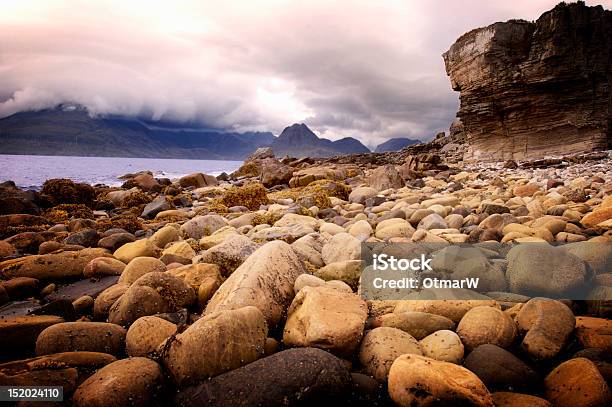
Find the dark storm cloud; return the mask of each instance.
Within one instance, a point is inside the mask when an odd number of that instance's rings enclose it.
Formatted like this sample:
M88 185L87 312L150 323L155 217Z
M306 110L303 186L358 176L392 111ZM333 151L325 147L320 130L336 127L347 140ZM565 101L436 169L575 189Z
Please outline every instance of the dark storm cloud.
M305 122L321 135L335 139L352 135L371 147L390 137L430 138L439 131L448 129L457 109L457 94L451 90L441 56L459 35L473 28L512 18L534 19L556 3L550 0L516 0L512 2L492 2L484 0L450 1L321 1L295 2L280 0L226 3L202 1L183 2L151 1L25 1L4 3L0 21L0 118L22 110L46 108L67 100L83 104L94 114L112 113L145 116L153 119L202 123L214 127L241 130L270 130L277 133L292 122Z

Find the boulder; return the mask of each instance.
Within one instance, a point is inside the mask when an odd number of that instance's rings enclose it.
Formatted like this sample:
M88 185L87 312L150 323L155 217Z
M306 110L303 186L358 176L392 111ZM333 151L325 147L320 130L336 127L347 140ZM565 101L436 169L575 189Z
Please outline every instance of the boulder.
M263 406L322 405L339 405L345 402L352 388L351 377L343 361L327 352L313 348L287 349L195 385L179 391L174 402L178 406L193 407L205 405L211 407L225 407L231 399L231 406L240 407Z
M521 348L534 359L539 360L543 360L552 358L558 354L564 347L574 329L576 323L575 318L571 310L564 304L558 301L541 298L534 298L525 303L516 316L516 320L519 331L524 337L521 344Z
M531 388L538 388L541 383L541 379L532 368L511 353L502 348L492 344L485 344L477 347L469 354L464 363L465 367L477 375L490 390L506 390L510 391L521 390L527 390Z
M164 379L161 367L155 362L146 358L136 357L115 361L105 366L82 383L76 390L72 399L72 405L76 407L96 407L129 406L139 407L164 405L161 400L164 390Z
M246 261L230 275L213 296L206 307L205 314L231 309L236 309L248 305L252 305L256 307L263 313L270 328L274 328L278 324L294 296L293 286L297 277L304 272L303 266L289 244L279 241L275 241L266 244L258 249L248 257Z
M383 221L378 224L376 228L375 235L378 239L388 239L394 237L404 237L409 238L414 234L415 230L409 222L403 219L394 218Z
M238 234L235 228L231 226L225 226L212 233L210 236L205 236L200 239L198 243L200 249L206 250L218 245L222 243L227 239Z
M180 237L179 230L177 227L169 226L171 225L166 225L158 230L151 236L150 241L156 246L160 248L164 248L168 244L175 241L178 241Z
M367 199L376 196L378 192L377 190L371 187L359 187L353 189L350 193L348 198L349 202L354 203L364 204Z
M113 355L117 355L123 350L126 332L124 328L114 324L99 322L66 322L53 325L42 331L38 337L36 343L36 355L43 355L64 352L84 351L105 353Z
M193 288L197 294L199 306L203 307L207 301L211 298L215 291L219 288L223 281L221 276L219 267L216 264L202 263L186 265L169 270L168 273L180 278Z
M608 243L580 242L572 243L562 246L565 251L583 260L590 268L594 274L601 274L609 272L612 270L612 245Z
M95 258L109 256L105 249L92 248L76 251L70 251L41 255L28 256L12 260L8 260L0 263L0 275L5 278L24 277L28 277L43 280L58 279L80 277L83 275L83 270L88 263Z
M585 286L591 276L583 260L559 247L554 247L544 243L532 243L518 245L512 248L507 255L508 264L506 274L510 290L515 293L556 298L566 295L570 295Z
M274 158L275 156L273 151L271 147L260 147L255 150L252 154L248 156L245 162L251 161L259 159Z
M370 237L373 231L372 227L367 220L360 220L349 226L348 233L360 240L364 240Z
M363 266L361 260L348 260L346 261L342 261L330 263L314 272L314 275L326 281L335 280L339 280L344 282L354 289L358 286Z
M302 237L291 244L292 248L303 262L308 263L317 268L323 267L324 263L321 254L322 248L327 240L319 234L313 233Z
M97 231L91 228L83 228L76 232L72 233L62 241L66 245L76 245L84 247L96 247L100 238Z
M517 333L517 328L515 323L508 314L494 307L482 306L471 308L463 317L457 327L457 333L465 346L470 351L483 344L492 344L497 345L503 348L508 348L513 342Z
M602 223L607 221L612 218L612 207L603 208L594 210L594 211L589 213L582 218L581 222L583 226L588 227L594 227Z
M323 261L328 265L332 263L344 261L357 260L361 260L361 243L359 240L347 233L340 233L333 236L323 247L321 253Z
M586 348L599 348L611 354L612 354L612 321L609 319L581 316L576 318L575 335L580 343Z
M553 405L561 407L580 406L606 406L612 404L612 392L596 366L593 362L585 358L574 358L562 363L549 373L545 380L545 389L546 397Z
M320 278L310 274L301 274L296 280L294 286L294 292L297 294L302 288L307 287L315 287L324 286L339 290L348 293L354 293L350 286L345 283L341 281L336 280L326 281Z
M210 214L202 216L197 216L183 224L180 228L181 234L186 238L200 239L205 236L209 236L217 230L228 225L228 224L226 219L216 214Z
M130 327L127 332L125 339L125 343L126 353L131 357L143 356L144 357L154 355L159 349L160 345L177 332L177 325L171 322L157 316L145 316L136 320Z
M172 207L167 200L165 196L161 195L154 199L149 203L145 206L140 216L143 218L147 218L151 219L155 217L160 212L172 209Z
M200 173L192 173L184 176L179 179L179 185L184 188L190 188L188 187L198 188L208 186L216 186L218 183L215 177L208 175Z
M94 301L93 313L95 320L106 320L110 309L113 304L126 292L129 287L127 284L116 284L109 287L103 291L96 297Z
M389 372L388 383L388 391L391 398L397 405L408 407L428 406L438 404L479 406L484 407L494 407L495 405L491 396L486 387L476 375L465 368L452 363L448 363L417 355L406 354L399 357L394 361Z
M98 241L98 246L106 249L112 252L114 252L126 243L130 243L135 241L136 239L134 235L125 231L124 233L116 233L109 236L104 237Z
M379 327L367 332L361 343L359 353L359 360L361 364L365 368L365 372L384 384L387 380L388 372L396 358L404 354L410 354L423 355L418 341L410 335L405 332L395 328L385 327Z
M418 224L417 229L431 230L434 229L446 229L449 227L443 217L436 213L431 213L433 214L428 215L421 220Z
M160 250L149 240L145 238L133 242L127 243L118 248L114 253L113 256L117 259L127 264L132 260L137 257L158 257Z
M324 286L318 287L304 287L298 292L289 309L283 335L283 343L288 346L315 347L327 350L340 356L349 357L357 348L361 340L367 315L367 305L359 296Z
M111 257L99 257L92 260L84 267L83 274L84 278L89 278L113 275L121 275L126 266L124 263Z
M382 191L388 189L398 189L404 187L404 181L394 166L390 164L386 164L378 167L373 171L370 174L366 179L366 183L371 187L377 191Z
M241 308L210 313L199 319L183 332L169 339L164 345L162 360L172 379L180 386L197 383L227 371L232 370L256 360L264 355L264 349L268 330L264 316L256 307L248 306Z
M166 265L158 259L153 257L135 257L126 265L118 280L118 284L123 284L130 285L145 274L153 272L166 272Z
M212 247L204 252L197 260L204 263L212 263L218 265L223 276L226 277L233 273L259 246L245 236L236 234L227 238L221 243Z
M196 253L189 243L186 241L179 241L173 243L168 247L162 251L162 256L167 255L171 255L180 257L186 259L190 260L195 257Z
M274 158L266 158L261 160L259 164L261 167L261 181L264 186L269 188L274 186L283 184L288 185L294 171L293 167L284 164Z
M135 281L115 303L110 307L108 321L123 326L129 326L140 317L160 313L173 312L194 303L196 298L194 290L181 279L165 272L152 272L144 275Z

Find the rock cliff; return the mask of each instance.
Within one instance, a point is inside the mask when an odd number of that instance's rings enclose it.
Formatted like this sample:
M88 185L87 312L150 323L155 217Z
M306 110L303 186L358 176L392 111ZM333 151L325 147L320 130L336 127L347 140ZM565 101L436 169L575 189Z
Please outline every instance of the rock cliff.
M460 92L460 106L457 116L461 119L469 146L466 158L482 160L530 159L551 155L561 155L610 148L612 136L612 99L611 95L612 57L612 12L600 6L589 7L580 2L569 4L561 3L534 22L512 20L473 30L460 37L443 56L453 89Z

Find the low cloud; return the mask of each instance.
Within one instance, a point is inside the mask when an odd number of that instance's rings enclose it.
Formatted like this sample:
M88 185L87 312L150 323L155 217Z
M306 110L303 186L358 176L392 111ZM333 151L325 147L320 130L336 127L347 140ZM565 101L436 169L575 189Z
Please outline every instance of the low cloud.
M468 1L319 1L297 2L278 0L223 4L216 1L171 2L163 1L22 1L4 4L0 19L0 118L20 111L41 109L69 101L85 105L92 114L121 114L192 123L233 130L269 130L277 134L293 122L305 122L320 135L334 139L352 135L371 147L391 137L431 138L436 132L448 129L458 107L458 95L451 90L441 55L463 33L473 28L512 18L534 19L557 3L549 0L516 0L512 2Z

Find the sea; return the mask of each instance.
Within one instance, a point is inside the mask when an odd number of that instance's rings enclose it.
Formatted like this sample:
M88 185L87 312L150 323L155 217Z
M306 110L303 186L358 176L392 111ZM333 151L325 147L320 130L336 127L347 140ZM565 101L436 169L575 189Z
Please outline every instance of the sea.
M178 159L144 158L96 157L19 155L0 155L0 182L11 180L22 189L39 189L45 180L53 178L67 178L77 182L84 182L92 185L99 184L104 184L108 186L119 186L124 182L117 177L130 173L147 170L151 171L155 177L174 179L190 173L199 172L215 176L224 172L229 173L239 168L242 161L208 160Z

